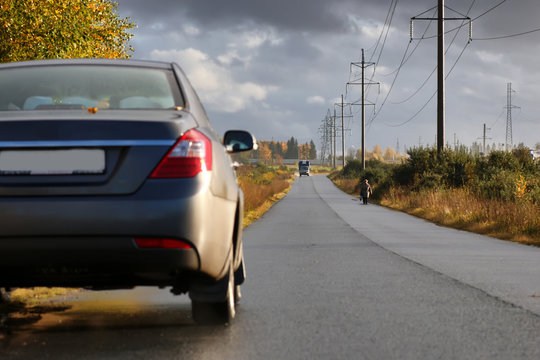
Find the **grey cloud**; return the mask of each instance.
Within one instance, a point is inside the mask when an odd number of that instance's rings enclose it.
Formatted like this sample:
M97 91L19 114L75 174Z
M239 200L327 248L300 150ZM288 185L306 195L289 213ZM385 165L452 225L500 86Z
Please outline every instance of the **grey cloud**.
M180 26L183 21L190 21L209 29L233 26L245 23L250 23L258 25L268 25L291 31L336 32L347 32L350 24L348 15L357 14L367 17L373 16L379 18L383 12L387 11L389 4L376 1L335 0L280 0L266 1L244 0L179 0L161 0L157 1L139 0L117 0L121 11L141 22L147 23L158 22L166 24L171 28Z
M248 127L257 134L283 139L303 136L317 140L317 129L330 104L308 106L305 102L306 97L317 95L327 99L334 99L344 92L349 73L349 62L359 60L361 47L366 49L366 59L377 60L377 54L372 57L376 38L358 29L366 25L372 34L377 35L387 16L392 0L214 0L118 0L120 15L132 17L140 26L133 40L137 57L147 57L153 49L198 49L217 62L232 49L238 53L239 59L223 64L237 82L249 82L275 88L262 103L254 103L254 107L232 114L210 111L210 115L218 119L217 129L222 130L229 126ZM537 101L540 91L535 85L540 76L536 60L540 54L540 33L526 36L494 41L474 41L469 45L447 82L447 136L451 143L454 132L459 141L470 145L478 137L483 123L493 127L491 135L494 139L504 138L504 120L495 121L505 103L506 82L513 82L517 91L516 98L524 118L533 119L538 111ZM416 118L402 127L390 127L408 119L422 107L435 90L435 75L415 97L402 104L392 104L406 98L419 88L436 64L436 41L432 39L422 41L414 54L403 68L381 113L368 129L368 145L395 146L398 136L402 145L415 146L421 137L423 144L434 143L434 100ZM393 31L389 34L374 80L385 85L380 94L372 87L369 100L376 101L378 110L395 75L384 76L397 68L409 41L409 19L435 6L437 0L400 0L397 5L392 24ZM537 18L540 13L540 0L508 0L495 10L476 20L473 25L473 37L487 37L511 34L539 27ZM464 14L475 1L469 15L475 18L502 0L446 0L447 7ZM241 42L249 32L272 33L279 42L267 40L255 47L242 46ZM446 57L448 71L467 42L466 31L462 31ZM532 128L527 132L521 132L521 138L529 144L539 141L540 125L528 122ZM348 144L357 145L358 122L354 122ZM311 133L287 133L287 126L273 126L273 122L288 125L293 129L310 129ZM419 20L415 25L415 32L421 33L428 22ZM201 32L195 35L184 31L186 26L193 26ZM447 29L457 26L460 22L447 21ZM436 29L433 23L430 30L433 35ZM448 9L447 16L457 15ZM415 40L409 50L419 43ZM516 141L520 133L517 127ZM373 106L366 111L371 114Z

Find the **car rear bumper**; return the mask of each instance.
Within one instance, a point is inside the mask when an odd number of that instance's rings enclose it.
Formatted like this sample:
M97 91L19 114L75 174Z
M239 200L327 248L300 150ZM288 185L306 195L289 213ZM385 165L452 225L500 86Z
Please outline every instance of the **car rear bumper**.
M184 180L149 180L135 194L127 196L47 197L0 197L0 286L26 286L49 285L74 286L106 285L110 283L128 285L170 285L185 273L197 272L217 280L221 277L231 253L236 202L213 196L205 179L188 179ZM168 238L182 240L192 245L193 249L139 249L133 240L137 237ZM223 218L218 219L209 217L210 212L223 214Z
M139 285L180 286L180 282L189 282L191 277L199 268L199 258L195 249L139 249L131 237L2 237L0 241L0 285L8 287L48 286L86 287L130 287Z

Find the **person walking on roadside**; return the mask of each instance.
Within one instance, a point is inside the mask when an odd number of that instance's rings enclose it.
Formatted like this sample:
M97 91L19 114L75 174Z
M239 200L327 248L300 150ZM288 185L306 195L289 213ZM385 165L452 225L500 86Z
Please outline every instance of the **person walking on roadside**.
M368 183L368 179L365 179L361 185L360 190L360 195L362 199L363 203L363 204L367 205L369 196L372 194L372 190L370 184Z

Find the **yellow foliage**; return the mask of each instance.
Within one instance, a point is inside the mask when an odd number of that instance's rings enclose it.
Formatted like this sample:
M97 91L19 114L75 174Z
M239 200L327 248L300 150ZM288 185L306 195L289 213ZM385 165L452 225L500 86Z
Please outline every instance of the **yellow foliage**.
M116 14L117 3L107 0L2 0L0 16L0 62L7 62L40 59L65 58L89 58L93 57L112 58L128 58L133 49L128 44L129 40L133 35L127 31L135 27L129 18L121 18Z
M523 176L524 175L519 175L519 179L516 183L515 191L514 194L517 200L518 199L522 199L522 200L527 198L527 192L528 194L527 187L528 183L527 182Z

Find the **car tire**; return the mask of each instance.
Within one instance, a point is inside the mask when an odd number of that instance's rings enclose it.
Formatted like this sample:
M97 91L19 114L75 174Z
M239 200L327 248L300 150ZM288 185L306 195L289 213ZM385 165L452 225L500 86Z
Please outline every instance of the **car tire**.
M245 280L245 268L243 256L242 254L242 259L240 265L236 271L235 274L234 298L236 304L238 304L240 301L242 297L241 287L240 284L242 284Z
M234 296L234 300L237 305L240 301L242 297L242 294L240 285L235 285Z
M4 288L0 288L0 303L6 303L10 302L11 296L10 297L10 292L8 289Z
M197 324L206 325L228 324L232 322L236 314L236 287L234 281L234 269L233 271L232 260L229 265L229 272L223 280L227 282L225 301L214 302L198 301L192 300L192 315L194 320Z

